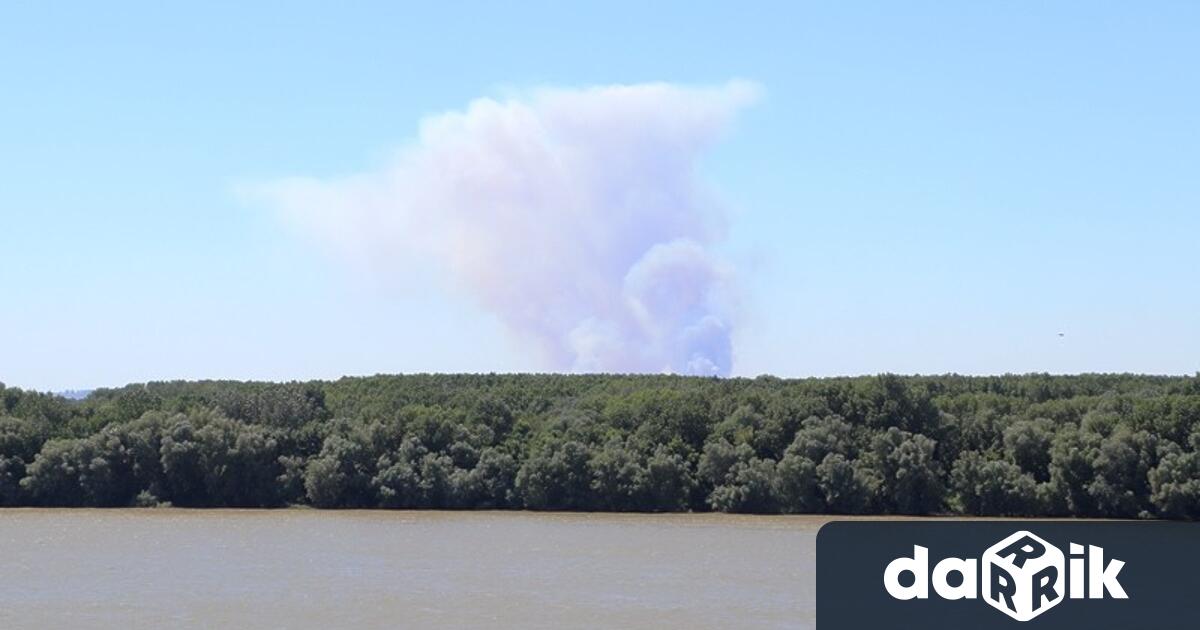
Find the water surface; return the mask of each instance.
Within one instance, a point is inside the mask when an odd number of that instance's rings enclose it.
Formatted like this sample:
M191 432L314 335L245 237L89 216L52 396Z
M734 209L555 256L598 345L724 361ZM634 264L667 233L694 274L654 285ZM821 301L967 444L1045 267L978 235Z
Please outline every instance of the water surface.
M263 628L407 627L632 628L812 628L815 533L826 518L794 516L553 514L518 512L319 511L315 510L69 510L0 509L0 628L102 627L107 628L220 627Z

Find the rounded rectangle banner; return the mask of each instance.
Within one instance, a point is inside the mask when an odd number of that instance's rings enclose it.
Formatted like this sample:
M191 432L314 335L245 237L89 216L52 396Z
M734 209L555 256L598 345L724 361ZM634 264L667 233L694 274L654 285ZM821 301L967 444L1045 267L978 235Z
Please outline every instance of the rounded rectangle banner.
M940 629L1043 628L1189 628L1195 621L1195 573L1200 567L1200 524L1167 522L980 520L854 521L832 521L821 528L817 537L816 621L818 630L845 630L878 627Z

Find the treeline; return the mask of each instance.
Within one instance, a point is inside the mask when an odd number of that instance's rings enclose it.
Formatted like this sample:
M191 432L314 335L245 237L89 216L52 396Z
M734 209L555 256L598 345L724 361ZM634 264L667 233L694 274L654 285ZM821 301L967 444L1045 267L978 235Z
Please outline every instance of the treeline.
M629 511L710 511L782 513L1014 515L1194 519L1200 516L1200 378L1119 375L962 377L873 377L795 380L583 375L413 375L301 383L167 382L96 391L82 401L0 386L0 506L280 506L305 503L319 507L478 508Z

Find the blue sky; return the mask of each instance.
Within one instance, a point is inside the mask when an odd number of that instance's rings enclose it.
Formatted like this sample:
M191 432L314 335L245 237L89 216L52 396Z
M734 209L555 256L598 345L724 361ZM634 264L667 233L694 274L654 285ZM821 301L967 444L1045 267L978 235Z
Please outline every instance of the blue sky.
M536 89L658 82L709 87L740 78L760 86L758 102L742 108L701 158L700 177L727 205L727 236L711 244L738 277L732 373L792 376L894 372L960 373L1121 371L1188 374L1200 369L1200 81L1200 5L1191 2L935 3L782 3L703 8L692 2L518 3L205 3L194 5L9 2L0 7L0 275L1 382L21 387L57 389L174 378L296 379L382 372L553 370L509 329L504 318L413 262L389 275L362 273L238 190L287 177L327 179L371 171L415 138L422 119L466 108L471 101Z

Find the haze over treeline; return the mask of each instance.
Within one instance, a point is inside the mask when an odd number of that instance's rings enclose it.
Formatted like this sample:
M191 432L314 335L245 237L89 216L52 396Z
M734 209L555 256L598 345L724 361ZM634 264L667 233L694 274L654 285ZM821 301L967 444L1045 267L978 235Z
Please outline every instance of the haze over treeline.
M413 508L479 508L626 511L710 511L777 513L915 514L1195 518L1200 515L1200 378L1128 375L865 377L792 380L598 375L412 375L285 383L223 382L165 382L98 390L82 401L0 386L0 506L285 506Z

